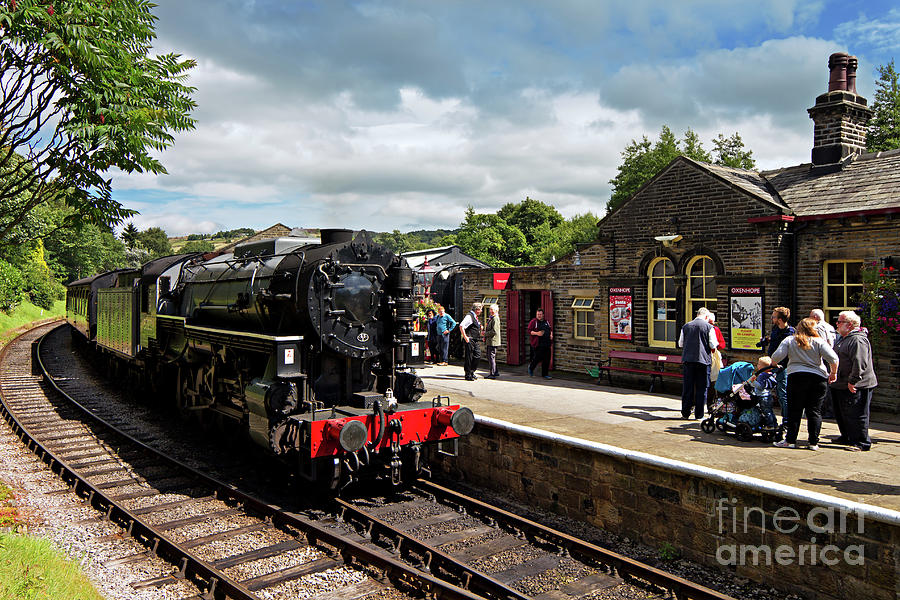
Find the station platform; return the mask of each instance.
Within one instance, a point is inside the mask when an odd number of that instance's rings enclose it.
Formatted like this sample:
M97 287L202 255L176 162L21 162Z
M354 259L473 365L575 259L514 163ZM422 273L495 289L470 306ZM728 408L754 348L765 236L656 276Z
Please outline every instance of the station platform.
M427 366L417 370L431 397L439 394L449 396L453 402L471 408L476 414L554 433L695 464L893 510L900 511L900 481L897 476L900 459L900 415L873 415L870 431L873 446L869 452L851 452L828 442L839 434L834 420L824 420L819 452L806 450L806 423L801 426L797 449L781 449L758 440L743 442L728 434L702 432L699 421L682 419L680 396L598 385L592 380L554 373L554 379L546 380L537 375L530 377L526 368L501 365L500 379L485 379L481 370L476 381L465 381L461 365Z

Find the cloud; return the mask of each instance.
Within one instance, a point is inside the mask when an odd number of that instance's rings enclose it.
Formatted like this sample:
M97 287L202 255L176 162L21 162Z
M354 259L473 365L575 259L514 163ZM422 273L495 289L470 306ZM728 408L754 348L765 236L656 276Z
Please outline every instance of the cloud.
M871 18L861 13L857 19L838 25L835 29L835 37L844 43L876 52L896 52L900 45L900 9L893 8L882 18Z

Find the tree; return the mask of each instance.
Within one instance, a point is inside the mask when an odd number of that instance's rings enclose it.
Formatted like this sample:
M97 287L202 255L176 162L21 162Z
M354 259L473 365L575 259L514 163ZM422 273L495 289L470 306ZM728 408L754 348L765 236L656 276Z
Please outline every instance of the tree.
M752 157L752 151L748 150L744 150L744 144L739 133L735 132L732 136L727 138L721 133L712 141L714 148L713 152L715 156L714 164L736 168L745 169L754 169L756 166L755 161Z
M69 230L58 230L44 240L48 258L46 263L59 281L68 282L84 277L113 269L140 264L130 260L126 253L126 248L122 241L116 238L111 229L88 223L77 223Z
M128 222L122 232L121 238L127 248L133 248L137 242L139 234L139 230L132 222Z
M103 177L112 167L127 172L166 173L162 164L152 155L173 143L173 133L194 128L192 89L182 83L195 62L173 54L149 56L155 35L152 5L145 0L67 0L56 5L36 0L11 0L0 5L0 61L2 65L0 119L0 245L10 244L9 233L25 220L34 208L58 200L71 209L61 227L85 221L109 226L135 213L111 198L111 180Z
M898 74L892 59L889 63L878 67L879 78L876 82L876 89L874 101L872 105L873 116L868 125L867 138L867 150L871 152L891 150L900 147L900 85L898 85Z
M443 244L457 244L463 252L495 267L506 267L524 264L523 258L528 247L524 234L517 228L509 224L497 214L477 214L472 206L467 206L465 219L457 232L442 239Z
M424 249L429 247L427 243L422 242L418 237L410 233L402 233L396 229L389 233L380 233L374 236L374 241L387 247L395 253L400 254L407 252Z
M179 252L181 253L204 252L210 252L215 250L215 244L210 240L188 240L181 248Z
M682 155L695 160L709 163L713 157L703 148L698 135L690 129L685 132L684 139L679 142L668 126L663 125L658 139L653 145L645 134L640 141L634 140L621 152L622 160L616 176L609 182L612 186L612 193L607 205L607 212L611 212L620 206L675 158ZM725 138L721 134L713 142L717 153L716 164L726 164L743 168L753 168L753 162L750 151L743 152L743 142L736 132L731 138Z
M548 227L540 229L534 247L534 259L532 264L545 264L573 252L579 244L587 243L595 241L597 237L597 223L599 219L594 213L589 212L584 214L575 216L562 222L556 227L552 229Z
M173 251L167 235L165 231L158 227L152 227L140 232L137 236L137 240L140 245L149 252L151 258L157 258L162 256L171 255Z
M503 219L508 224L518 229L524 234L527 243L531 246L535 244L537 228L545 223L551 230L560 225L564 219L556 208L537 200L526 197L524 201L517 203L507 203L497 212L497 216Z

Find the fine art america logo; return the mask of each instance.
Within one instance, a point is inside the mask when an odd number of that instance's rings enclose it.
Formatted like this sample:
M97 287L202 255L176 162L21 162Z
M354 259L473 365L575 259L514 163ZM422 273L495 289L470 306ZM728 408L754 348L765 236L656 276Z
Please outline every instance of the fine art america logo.
M833 566L842 561L849 565L864 566L864 544L850 544L842 548L832 543L825 543L834 538L835 534L864 533L864 515L841 508L815 506L804 515L792 507L782 506L769 515L760 507L738 507L736 498L719 498L714 509L720 535L749 534L772 532L788 535L795 534L804 524L810 532L809 543L771 545L733 544L718 544L716 558L721 565L820 565Z

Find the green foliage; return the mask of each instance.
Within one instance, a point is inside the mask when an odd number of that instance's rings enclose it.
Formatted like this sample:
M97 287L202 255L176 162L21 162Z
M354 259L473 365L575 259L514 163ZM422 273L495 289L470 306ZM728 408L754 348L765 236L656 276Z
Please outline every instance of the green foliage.
M136 264L127 257L125 244L116 237L110 229L91 224L78 224L70 231L58 231L44 239L48 257L48 265L58 280L65 283L101 272Z
M863 283L863 290L857 299L862 325L868 328L870 341L874 347L888 347L893 339L896 346L896 339L900 331L900 273L894 266L886 267L880 267L876 261L863 266L861 272Z
M8 313L16 307L23 298L24 280L20 271L14 266L0 258L0 310Z
M409 233L402 233L396 229L389 233L379 233L374 236L374 241L387 247L397 254L429 248L428 244L420 240L415 234Z
M525 264L529 249L524 233L517 228L509 224L497 214L476 214L472 205L466 209L466 216L457 233L443 238L445 243L459 245L462 251L479 260L496 267L506 267Z
M869 122L867 134L867 150L871 152L888 150L900 148L900 83L898 83L898 73L892 59L889 63L878 67L879 78L876 82L876 89L874 101L872 105L873 117Z
M16 336L19 329L33 322L66 315L65 300L58 300L53 303L53 307L49 310L38 307L25 299L9 312L0 311L0 347Z
M102 596L93 587L87 578L80 570L77 564L67 559L50 541L40 538L11 534L0 534L0 555L4 558L0 563L0 598L13 598L25 600L52 600L64 598L86 600L102 600Z
M137 240L140 245L149 252L151 259L163 256L171 255L173 251L167 235L165 231L158 227L151 227L137 234Z
M673 561L678 559L681 557L681 553L679 549L670 543L664 542L659 546L658 556L664 561Z
M213 239L223 239L244 238L252 235L257 232L251 228L240 228L236 229L224 231L218 231L210 237ZM193 238L189 235L188 240L197 239L203 239L204 235L198 238Z
M204 252L210 252L215 250L215 244L209 240L190 240L182 246L179 252L181 253Z
M712 141L714 148L713 152L715 156L714 164L731 167L750 170L756 167L755 161L752 157L752 151L744 149L745 147L741 137L736 131L732 136L727 138L721 133Z
M193 129L191 89L183 83L194 63L175 54L150 56L155 36L153 5L145 0L65 0L52 8L42 0L11 0L0 3L0 54L3 63L4 97L0 112L3 130L0 142L0 203L4 212L0 221L0 245L10 245L9 233L27 220L35 208L57 200L71 209L64 225L82 222L111 225L134 213L111 198L111 180L104 177L113 168L129 172L165 173L164 167L155 156L173 143L173 133ZM40 235L30 227L21 232L35 239Z
M139 230L132 222L128 222L122 232L121 238L127 248L134 248L138 242Z
M600 218L589 212L563 221L552 229L545 224L538 228L536 239L533 249L531 264L544 264L560 258L572 252L578 245L593 242L597 236L597 223Z
M611 212L620 206L675 158L682 155L695 160L708 163L714 157L704 150L697 134L690 129L685 132L684 139L679 141L668 126L663 125L657 142L653 143L644 135L640 141L634 140L621 152L622 160L616 176L609 182L612 186L612 193L607 205L607 212ZM713 140L715 159L715 164L733 166L741 168L755 168L751 151L744 151L744 145L739 135L736 133L727 139L721 134Z
M563 221L563 217L554 207L537 200L527 197L524 201L517 203L507 203L498 211L497 216L523 233L528 246L534 246L537 240L538 230L549 227L551 230L559 226Z

